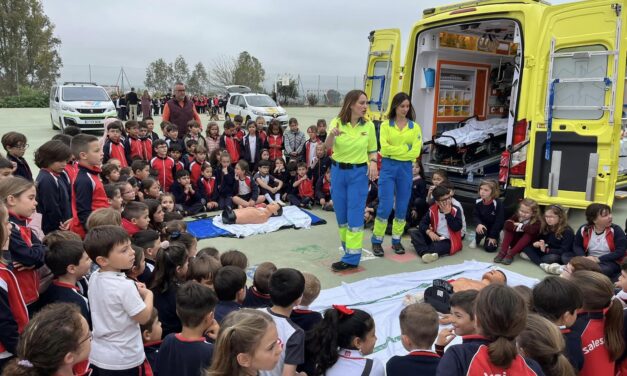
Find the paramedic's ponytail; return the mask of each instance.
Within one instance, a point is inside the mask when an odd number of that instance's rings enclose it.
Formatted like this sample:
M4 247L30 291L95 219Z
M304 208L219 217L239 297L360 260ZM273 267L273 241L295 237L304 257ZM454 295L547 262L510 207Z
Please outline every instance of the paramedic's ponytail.
M508 286L492 284L482 289L478 295L475 308L475 314L481 334L493 342L487 347L491 364L507 369L518 354L515 338L525 329L527 314L527 307L521 296Z
M583 307L584 311L603 311L605 318L605 325L604 332L605 344L610 355L611 360L614 361L621 356L625 348L625 341L622 335L623 331L623 312L622 305L618 299L614 297L614 286L608 277L600 273L589 271L576 271L571 278L581 289L584 297Z

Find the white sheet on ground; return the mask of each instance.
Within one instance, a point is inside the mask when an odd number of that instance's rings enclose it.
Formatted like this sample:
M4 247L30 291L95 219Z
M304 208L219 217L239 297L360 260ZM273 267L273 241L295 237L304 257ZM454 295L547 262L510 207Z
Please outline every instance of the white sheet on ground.
M463 144L468 145L473 143L482 142L488 139L491 134L495 136L503 134L507 132L508 118L489 119L484 121L479 121L475 118L472 118L462 127L443 132L442 135L450 137L439 137L435 140L436 144L450 147L455 145L450 136L454 138L458 145Z
M297 207L295 206L287 206L283 208L283 214L278 217L270 217L267 222L262 224L228 225L222 223L222 219L220 215L213 217L213 224L218 227L227 231L233 234L237 237L244 237L276 231L282 227L287 226L293 226L297 228L310 228L311 224L311 217Z
M392 356L407 354L400 341L400 327L398 317L403 307L403 300L406 294L414 294L424 291L427 287L431 286L434 279L453 279L462 277L478 279L487 271L494 267L494 264L474 261L466 261L461 264L447 266L421 271L404 273L371 278L352 283L344 283L340 286L322 291L310 308L321 312L334 304L347 305L352 308L358 308L366 311L373 315L376 325L376 332L377 340L372 357L379 359L384 363ZM509 286L524 285L531 287L539 281L501 268L506 273ZM451 344L460 343L461 339L457 338Z

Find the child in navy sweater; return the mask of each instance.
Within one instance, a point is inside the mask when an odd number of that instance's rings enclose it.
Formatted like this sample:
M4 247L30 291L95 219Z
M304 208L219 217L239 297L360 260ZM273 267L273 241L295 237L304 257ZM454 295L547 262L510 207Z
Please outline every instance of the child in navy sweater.
M485 238L484 245L484 249L488 252L494 252L498 250L498 245L501 231L504 224L504 209L502 201L498 198L500 193L498 183L494 180L485 180L480 183L479 190L479 194L480 198L476 200L475 206L473 212L473 217L477 225L476 229L475 240L471 241L469 245L470 248L476 248Z
M255 308L270 307L272 304L269 292L269 283L271 275L277 270L276 265L270 262L263 262L257 266L254 275L252 287L249 287L246 293L246 297L243 302L243 307L250 308Z
M34 303L39 297L39 289L40 279L36 270L44 264L44 256L48 249L43 245L28 225L28 218L35 212L37 203L35 199L36 195L35 184L21 177L14 176L0 180L0 196L4 201L9 214L9 221L11 225L11 229L8 247L8 252L3 252L5 257L14 267L13 272L19 284L20 290L26 304Z
M228 207L232 207L233 205L232 199L233 195L233 187L235 183L236 185L234 170L231 166L231 158L229 154L224 151L220 156L220 165L215 174L216 178L217 196L218 208L222 210Z
M48 141L35 151L35 164L40 168L39 173L36 179L37 189L37 209L38 213L42 214L42 221L41 228L45 234L58 229L67 230L72 217L72 213L70 199L70 183L64 171L67 161L71 159L72 155L71 149L61 141Z
M523 250L532 262L539 266L547 273L559 275L562 270L562 259L564 254L571 252L574 239L574 232L568 225L566 212L560 205L551 205L546 208L543 218L543 225L539 235L539 239Z
M24 134L16 132L6 132L1 139L1 143L7 154L7 158L17 166L13 174L15 176L20 176L30 181L33 181L32 172L27 162L23 157L26 149L28 148L27 139Z
M189 281L179 287L176 296L176 311L182 323L182 331L178 333L172 333L166 336L161 345L157 359L155 373L161 375L201 376L210 365L213 354L213 345L204 338L205 332L215 325L214 314L217 298L214 292L207 287L194 281Z
M428 204L426 200L427 192L427 188L421 161L419 160L412 163L412 186L411 195L409 203L409 209L407 212L407 228L416 227L428 209Z
M404 308L401 312L399 317L401 330L401 342L409 354L404 356L395 356L389 359L386 365L386 372L388 376L398 376L414 374L420 369L420 375L427 376L434 376L441 356L430 350L438 332L438 315L434 308L430 305L425 303L415 303Z
M584 363L584 357L582 349L581 337L581 333L573 330L572 328L577 318L577 311L583 307L583 296L580 288L573 282L565 278L552 276L544 279L535 286L532 293L533 299L533 304L535 312L551 321L562 333L565 343L565 354L575 371L579 372L582 368Z
M526 359L519 355L516 345L516 337L525 327L527 312L524 300L511 288L503 285L491 284L482 289L477 297L476 312L476 324L479 335L463 336L463 344L454 345L447 349L438 366L436 375L440 376L482 375L486 374L491 375L504 374L522 376L529 376L544 375L539 365L531 359Z
M176 174L176 180L170 188L170 192L174 195L176 204L188 215L194 215L200 212L204 211L204 207L201 196L191 183L190 174L187 170L179 170Z
M49 304L59 302L71 303L78 306L81 313L88 323L91 329L91 318L87 296L86 295L87 291L81 294L78 282L81 280L89 273L92 263L88 255L84 250L82 241L74 240L61 240L52 243L45 256L45 262L55 278L52 283L48 288L40 297L37 303L37 309L40 309Z
M242 308L242 304L246 295L246 274L243 269L236 266L228 265L218 270L214 279L214 289L219 300L215 309L215 320L219 323L231 312L236 311Z
M290 318L293 322L302 328L306 332L311 330L322 320L322 316L319 312L310 310L309 307L319 295L321 287L320 280L314 275L310 273L302 273L305 280L305 286L302 298L300 304L293 309Z
M162 332L161 323L158 318L158 310L154 307L150 319L144 324L140 325L140 327L146 360L153 371L156 367L156 362L161 344L162 344Z

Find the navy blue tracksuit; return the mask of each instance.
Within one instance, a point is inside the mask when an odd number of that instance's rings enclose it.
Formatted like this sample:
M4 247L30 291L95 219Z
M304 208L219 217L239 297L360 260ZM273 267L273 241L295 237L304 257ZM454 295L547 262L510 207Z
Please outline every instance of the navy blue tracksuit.
M36 179L37 189L37 212L42 214L42 229L45 234L59 229L59 225L72 217L71 203L70 198L70 186L65 174L57 174L45 169L41 169Z

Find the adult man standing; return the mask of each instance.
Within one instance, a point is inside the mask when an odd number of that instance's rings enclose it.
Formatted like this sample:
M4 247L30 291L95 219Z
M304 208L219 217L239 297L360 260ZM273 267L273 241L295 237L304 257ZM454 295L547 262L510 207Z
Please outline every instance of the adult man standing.
M168 121L178 126L178 138L182 139L188 134L188 127L187 123L191 120L196 120L197 124L202 124L200 117L196 111L193 101L186 97L185 86L182 82L177 82L174 87L174 97L165 103L162 117L163 121Z
M133 88L131 88L131 91L126 95L127 99L127 104L129 108L129 119L132 120L137 120L137 108L139 101L139 99Z

